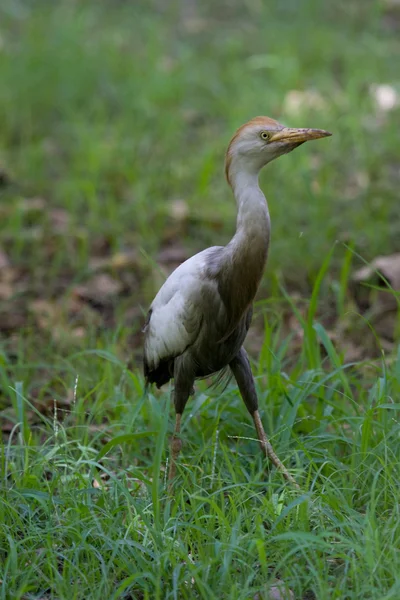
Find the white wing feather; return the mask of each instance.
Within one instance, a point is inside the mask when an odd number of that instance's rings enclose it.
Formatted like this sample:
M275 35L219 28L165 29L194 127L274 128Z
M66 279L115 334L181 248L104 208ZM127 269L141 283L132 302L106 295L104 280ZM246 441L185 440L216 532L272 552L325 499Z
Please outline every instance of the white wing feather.
M201 325L202 315L200 304L201 290L206 278L205 270L207 263L207 256L212 249L208 249L197 254L186 261L173 272L158 292L150 308L151 312L150 319L145 331L146 335L144 347L145 359L150 370L156 369L162 360L175 357L181 354L195 341Z

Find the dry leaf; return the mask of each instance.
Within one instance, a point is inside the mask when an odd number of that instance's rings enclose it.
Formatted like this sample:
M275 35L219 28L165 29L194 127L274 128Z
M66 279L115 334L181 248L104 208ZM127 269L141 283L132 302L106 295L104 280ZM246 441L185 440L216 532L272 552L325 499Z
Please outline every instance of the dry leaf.
M49 212L49 216L50 222L55 233L65 233L69 229L70 221L71 221L70 214L65 210L61 208L54 208Z
M374 100L376 104L378 109L383 112L387 112L392 110L397 107L400 103L400 98L398 93L396 89L392 86L388 84L383 84L377 85L375 84L370 86L370 93Z
M48 330L52 328L59 319L59 307L53 302L43 299L36 299L29 303L29 308L30 312L34 314L38 325L42 329Z
M109 489L109 488L106 484L106 482L110 480L110 475L107 473L102 472L102 473L95 478L93 480L92 484L94 488L98 489L102 489L106 491L110 490Z
M343 359L345 364L350 363L357 362L363 359L365 355L365 346L360 344L356 344L350 340L346 340L344 344L341 345L344 351L344 357Z
M326 102L322 96L316 90L306 90L302 91L296 90L290 90L286 95L283 103L284 111L289 114L296 115L309 110L322 110L326 108Z
M94 257L90 260L89 265L92 271L97 271L109 269L120 270L128 268L136 268L140 267L140 260L137 252L133 250L129 251L125 251L119 252L111 256L103 257Z
M101 304L109 302L113 297L117 295L122 291L123 287L122 283L114 279L110 276L106 274L98 274L91 279L85 284L80 285L75 288L73 292L76 296L86 300L89 300Z
M395 332L398 325L398 311L400 296L400 253L387 256L380 256L375 259L369 264L356 271L352 278L354 290L353 291L355 299L360 309L364 311L368 310L368 316L375 330L378 334L390 342L394 340L395 336Z
M74 313L85 315L85 325L96 321L91 318L91 310L87 311L87 305L77 304L76 299L68 299L68 302L62 301L50 301L43 299L36 299L29 303L29 310L35 317L35 321L38 327L43 330L50 333L53 339L60 343L78 343L86 336L87 328L80 324L76 324L76 318ZM69 316L74 320L74 326L71 326Z
M282 585L273 586L270 588L269 595L269 600L294 600L295 596L292 590L287 590L282 581Z
M353 279L356 283L365 282L372 282L374 279L376 283L380 283L386 285L379 275L381 273L395 291L400 291L400 253L396 253L388 256L380 256L373 260L370 264L365 266L360 269L353 275Z
M180 199L176 199L169 203L169 211L170 215L174 220L179 221L186 221L189 216L189 209L188 205L184 200Z
M121 252L114 254L111 258L110 264L111 268L116 269L123 269L133 267L139 267L139 259L138 255L136 251L124 251L126 252Z
M188 258L188 254L184 247L177 245L173 245L175 246L170 246L163 248L160 252L158 256L157 262L163 265L170 265L171 263L175 264L180 264Z
M105 270L110 267L110 257L94 256L89 261L89 267L92 272L94 271L98 271Z
M287 588L284 582L280 580L276 580L273 585L264 591L256 593L253 598L253 600L295 600L295 597L293 591Z
M18 209L22 212L26 213L33 212L40 212L46 209L46 202L43 198L37 197L27 198L21 199L18 203Z

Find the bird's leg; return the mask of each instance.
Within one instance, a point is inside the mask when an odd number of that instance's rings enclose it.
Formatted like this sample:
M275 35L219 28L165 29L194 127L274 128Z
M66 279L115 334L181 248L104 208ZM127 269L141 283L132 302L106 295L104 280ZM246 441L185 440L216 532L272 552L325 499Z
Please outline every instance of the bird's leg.
M173 436L171 440L171 449L169 477L170 487L171 489L171 481L175 478L176 474L176 462L179 456L180 451L182 446L182 442L179 436L180 432L181 420L182 414L176 413L175 426Z
M180 438L181 417L189 396L192 392L193 389L194 377L188 375L182 367L180 359L176 359L174 369L174 402L176 417L174 432L171 441L171 452L169 476L169 490L172 491L172 482L176 475L176 463L182 447L182 442Z
M297 483L277 456L265 432L258 410L258 400L254 380L246 351L242 347L238 354L229 365L238 385L240 393L253 419L257 432L261 447L265 455L275 466L282 473L283 477L297 488L299 488Z

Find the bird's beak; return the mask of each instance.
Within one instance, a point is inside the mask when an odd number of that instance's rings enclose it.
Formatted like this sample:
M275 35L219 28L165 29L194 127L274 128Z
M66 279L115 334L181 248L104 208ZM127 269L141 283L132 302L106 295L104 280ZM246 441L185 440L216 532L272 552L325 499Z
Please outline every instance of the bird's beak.
M317 129L303 128L284 128L277 132L269 139L269 143L277 141L280 141L299 144L308 141L330 136L333 134L324 130Z

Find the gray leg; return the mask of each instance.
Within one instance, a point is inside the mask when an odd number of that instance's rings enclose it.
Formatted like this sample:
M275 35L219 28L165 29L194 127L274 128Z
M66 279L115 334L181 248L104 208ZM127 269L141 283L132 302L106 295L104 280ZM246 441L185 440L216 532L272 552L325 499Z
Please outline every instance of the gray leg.
M246 351L242 347L237 355L230 364L230 367L238 385L240 393L253 419L257 432L261 447L265 455L291 484L298 488L299 486L275 453L272 446L267 437L261 421L258 409L258 400L254 380Z
M173 394L176 417L175 426L170 448L171 456L170 461L171 461L169 473L169 488L172 492L172 481L176 475L176 462L179 456L182 446L182 442L179 436L180 432L181 420L182 414L188 399L193 390L194 376L188 375L182 367L181 363L178 358L175 362L174 371L174 390Z

